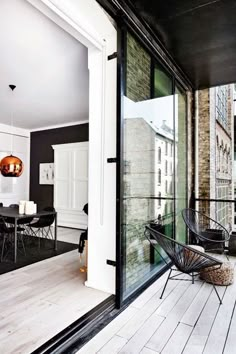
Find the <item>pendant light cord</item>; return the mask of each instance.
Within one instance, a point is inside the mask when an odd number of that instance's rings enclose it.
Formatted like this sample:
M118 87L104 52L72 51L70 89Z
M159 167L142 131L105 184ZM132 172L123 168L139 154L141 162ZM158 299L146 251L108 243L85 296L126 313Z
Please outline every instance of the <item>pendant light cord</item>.
M13 155L13 106L12 104L11 113L11 155ZM12 96L13 94L13 92L16 87L16 86L11 84L10 86L9 84L9 86L12 91ZM13 98L12 101L14 102Z
M11 115L11 155L13 155L13 106L12 104ZM12 90L12 94L13 96L13 92Z

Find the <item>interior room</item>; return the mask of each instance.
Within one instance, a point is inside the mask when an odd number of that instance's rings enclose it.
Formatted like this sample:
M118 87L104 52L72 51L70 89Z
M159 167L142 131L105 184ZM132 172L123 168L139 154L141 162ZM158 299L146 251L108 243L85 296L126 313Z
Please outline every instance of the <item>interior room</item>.
M111 295L107 292L85 286L87 275L87 261L89 249L87 245L86 236L88 225L88 201L89 125L89 86L88 49L77 40L25 0L2 0L0 6L0 45L1 49L0 64L1 87L0 92L0 148L1 172L6 167L6 175L0 174L0 229L1 233L0 250L1 255L0 270L0 300L1 306L0 351L10 353L30 353ZM84 234L82 253L77 252L81 234ZM17 157L17 162L11 162L11 155Z

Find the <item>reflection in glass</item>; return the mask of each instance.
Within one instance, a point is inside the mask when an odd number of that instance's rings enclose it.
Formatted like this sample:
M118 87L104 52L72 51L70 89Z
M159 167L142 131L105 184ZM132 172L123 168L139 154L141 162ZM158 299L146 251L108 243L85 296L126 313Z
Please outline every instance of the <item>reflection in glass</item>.
M146 225L150 225L166 235L173 236L173 215L174 207L171 186L173 177L168 171L168 167L173 161L174 156L171 151L174 141L173 107L174 101L172 90L172 79L159 64L155 66L153 81L151 77L151 57L146 51L131 35L127 33L126 68L126 93L123 104L124 110L124 129L123 134L124 138L123 153L124 168L123 183L123 201L124 205L123 220L124 264L123 282L124 296L128 295L163 267L163 261L158 253L153 250L144 235ZM151 92L154 92L154 97L151 97ZM160 248L160 253L165 255Z

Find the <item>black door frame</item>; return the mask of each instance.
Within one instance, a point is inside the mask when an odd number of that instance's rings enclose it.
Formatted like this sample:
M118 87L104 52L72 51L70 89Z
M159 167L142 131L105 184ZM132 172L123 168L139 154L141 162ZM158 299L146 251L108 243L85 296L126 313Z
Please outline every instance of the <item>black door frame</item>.
M126 54L126 32L129 31L134 34L149 52L153 58L165 66L162 62L162 59L158 53L149 48L147 48L148 44L145 39L140 34L136 32L129 21L124 20L124 16L116 16L115 18L117 26L117 173L116 178L117 182L116 189L116 248L116 308L118 309L129 302L138 295L166 271L168 267L164 266L160 271L149 279L135 291L126 299L123 299L123 294L124 274L123 270L125 265L125 260L123 232L122 225L123 203L123 170L124 172L123 160L123 99L126 89L125 85L126 63L125 64ZM185 90L192 90L186 82L175 78L175 72L166 67L168 72L172 75L173 81L173 91L176 83Z

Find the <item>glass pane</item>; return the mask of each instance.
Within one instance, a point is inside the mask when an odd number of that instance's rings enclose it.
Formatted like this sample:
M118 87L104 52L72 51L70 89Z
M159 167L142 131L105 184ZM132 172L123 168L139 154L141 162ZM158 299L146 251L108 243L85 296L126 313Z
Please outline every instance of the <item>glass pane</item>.
M175 148L176 162L175 160L176 172L175 184L176 192L176 239L181 242L186 242L186 228L181 214L181 210L187 207L187 177L186 173L187 167L187 158L186 146L187 139L186 135L187 131L186 125L187 99L186 94L177 87L176 86L175 93L176 91L175 98Z
M151 68L151 57L133 36L127 33L126 68L126 95L124 96L123 153L123 230L124 265L123 263L124 297L129 295L149 279L152 275L164 266L160 254L164 256L163 251L155 252L146 239L144 234L146 225L150 225L160 231L172 236L173 232L173 175L170 167L173 162L173 107L174 99L170 91L167 96L165 94L172 83L170 77L159 83L156 76L154 80L160 92L155 98L151 98L152 87ZM159 69L154 72L159 73Z

